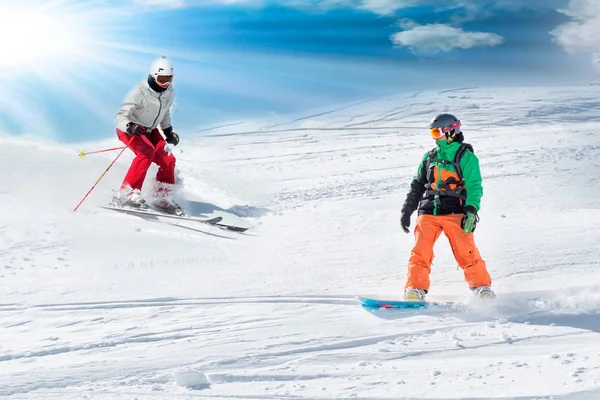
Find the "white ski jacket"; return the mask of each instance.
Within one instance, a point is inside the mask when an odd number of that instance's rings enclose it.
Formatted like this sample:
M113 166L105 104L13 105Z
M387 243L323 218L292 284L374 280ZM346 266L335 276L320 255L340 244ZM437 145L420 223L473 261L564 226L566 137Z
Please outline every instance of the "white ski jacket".
M125 98L116 114L116 125L119 130L126 132L128 123L131 122L153 129L159 126L162 130L171 127L170 111L174 101L174 91L172 85L162 92L157 92L150 88L146 79L132 88Z

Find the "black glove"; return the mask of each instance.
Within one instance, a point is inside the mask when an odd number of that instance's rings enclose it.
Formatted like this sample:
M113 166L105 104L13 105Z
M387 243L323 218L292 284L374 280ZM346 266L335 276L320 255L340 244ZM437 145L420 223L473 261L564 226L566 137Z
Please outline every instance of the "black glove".
M131 122L130 121L127 125L127 130L126 128L127 133L133 136L138 137L147 133L147 128L141 125Z
M409 232L411 214L403 212L401 215L401 219L400 220L403 231L408 234Z
M468 205L464 207L464 213L463 217L461 221L461 227L465 233L469 234L473 232L479 219L477 212L477 209L473 206Z
M167 143L172 144L176 146L179 142L179 137L177 133L173 132L173 127L169 127L165 129L164 128L163 132L165 135L165 139Z

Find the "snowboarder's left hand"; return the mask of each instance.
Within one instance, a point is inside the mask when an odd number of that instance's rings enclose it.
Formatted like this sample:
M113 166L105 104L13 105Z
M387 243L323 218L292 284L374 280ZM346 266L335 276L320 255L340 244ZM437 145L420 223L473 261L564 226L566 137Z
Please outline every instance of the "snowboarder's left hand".
M410 223L410 219L411 215L407 213L402 213L401 216L400 223L401 221L401 226L404 232L408 234L410 231L409 232Z
M465 211L461 223L461 227L465 233L470 234L475 230L476 224L479 220L477 213L477 209L470 205L464 207Z

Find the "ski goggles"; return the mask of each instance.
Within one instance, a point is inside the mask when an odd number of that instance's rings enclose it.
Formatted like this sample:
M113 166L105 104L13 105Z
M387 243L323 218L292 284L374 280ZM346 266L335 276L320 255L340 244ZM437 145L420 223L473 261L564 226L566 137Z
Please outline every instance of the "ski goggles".
M173 78L173 76L171 75L157 75L156 78L157 83L158 83L161 85L166 85L171 83Z
M460 131L461 124L459 120L458 122L452 124L444 127L435 127L430 129L430 133L432 137L436 140L442 139L447 133L458 132Z

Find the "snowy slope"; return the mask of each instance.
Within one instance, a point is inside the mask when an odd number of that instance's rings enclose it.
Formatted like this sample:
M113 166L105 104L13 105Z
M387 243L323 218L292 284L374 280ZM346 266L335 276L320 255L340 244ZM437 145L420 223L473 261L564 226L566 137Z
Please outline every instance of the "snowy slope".
M600 99L595 87L506 89L468 88L395 96L269 120L221 127L194 137L184 136L176 149L183 202L193 214L222 215L227 221L253 227L243 235L204 225L153 221L100 209L121 181L132 155L127 153L113 166L76 213L73 209L118 152L76 157L79 147L89 151L120 145L117 139L74 146L0 135L0 164L5 173L0 190L0 396L12 399L433 399L589 400L600 398L600 228L600 136L598 129ZM473 144L482 164L484 195L476 239L490 270L499 299L496 309L469 308L465 311L366 311L353 300L357 293L401 293L413 238L399 230L399 209L421 156L433 145L425 127L432 116L441 111L455 112L462 120L467 142ZM437 243L431 297L463 299L469 295L444 237Z

